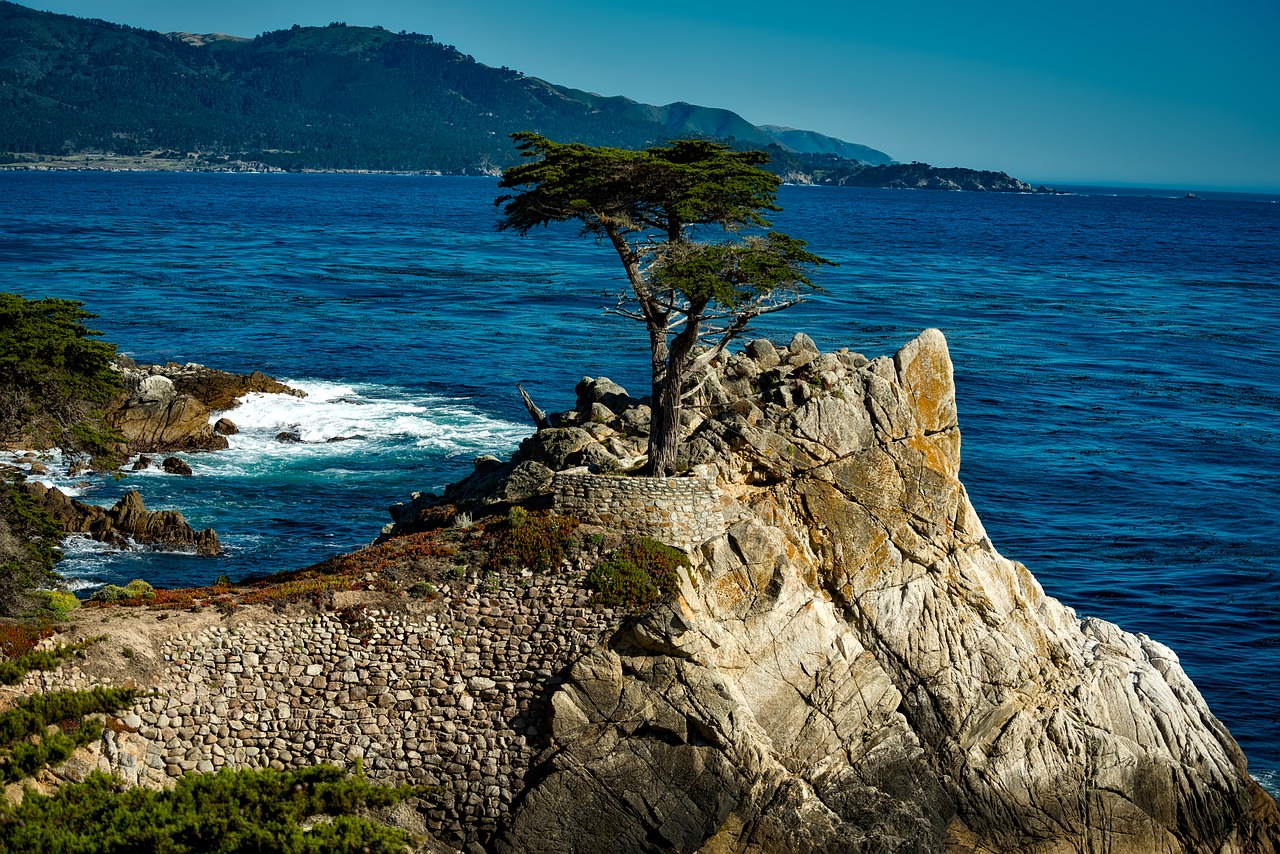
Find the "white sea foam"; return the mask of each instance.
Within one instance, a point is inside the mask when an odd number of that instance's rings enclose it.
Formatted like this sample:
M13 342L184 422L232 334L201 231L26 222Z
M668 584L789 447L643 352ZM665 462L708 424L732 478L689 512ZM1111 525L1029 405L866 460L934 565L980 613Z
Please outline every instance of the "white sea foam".
M289 384L307 391L307 398L298 398L288 395L254 393L244 396L233 411L215 413L212 418L229 417L240 431L228 437L229 451L210 456L194 455L187 459L194 468L243 469L247 474L252 467L265 461L304 458L327 464L336 476L346 472L341 460L385 451L389 445L406 445L452 455L498 451L511 448L528 432L525 426L485 416L461 400L428 395L414 395L395 388L373 384L348 384L309 380L288 380ZM299 437L300 442L281 442L277 437L283 433Z
M1263 771L1252 774L1255 780L1274 797L1280 798L1280 772L1274 771Z

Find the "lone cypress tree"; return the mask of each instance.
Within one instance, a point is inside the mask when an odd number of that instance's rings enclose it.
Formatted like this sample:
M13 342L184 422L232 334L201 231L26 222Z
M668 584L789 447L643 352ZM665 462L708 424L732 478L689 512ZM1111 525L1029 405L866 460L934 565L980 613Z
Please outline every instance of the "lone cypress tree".
M684 388L687 377L717 356L755 317L796 305L813 286L804 269L831 262L805 250L806 243L777 232L739 234L744 228L760 232L770 225L763 213L781 209L774 203L780 179L759 167L769 159L760 151L737 152L712 141L689 139L639 151L556 143L532 132L512 134L524 157L537 158L505 170L500 187L524 189L498 198L504 214L498 228L524 234L538 225L574 220L581 223L581 235L607 238L622 263L629 284L612 312L647 325L651 349L652 395L648 472L660 477L674 472L679 445ZM710 346L699 354L695 348L701 341Z

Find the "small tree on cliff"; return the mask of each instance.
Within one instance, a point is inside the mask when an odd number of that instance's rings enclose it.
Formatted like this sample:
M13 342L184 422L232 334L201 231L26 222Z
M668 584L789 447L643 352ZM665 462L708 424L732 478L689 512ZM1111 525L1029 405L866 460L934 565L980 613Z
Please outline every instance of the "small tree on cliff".
M708 140L681 140L640 151L556 143L529 131L511 135L525 157L536 158L505 171L500 187L525 189L496 199L504 207L499 229L526 233L537 225L573 220L580 222L582 235L607 238L622 263L629 284L613 312L646 324L651 346L652 396L648 472L661 476L675 471L685 382L694 371L712 361L755 317L795 305L813 285L803 272L809 266L832 263L805 250L805 242L777 232L739 237L743 228L762 229L770 225L762 213L781 209L774 202L780 179L759 167L769 159L760 151L736 152ZM700 353L695 350L700 341L711 345Z

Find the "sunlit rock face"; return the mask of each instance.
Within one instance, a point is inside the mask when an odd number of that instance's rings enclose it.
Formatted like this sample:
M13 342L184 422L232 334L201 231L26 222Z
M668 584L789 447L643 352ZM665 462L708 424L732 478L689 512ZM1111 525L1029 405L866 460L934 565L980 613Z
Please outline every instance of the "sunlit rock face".
M1246 773L1243 755L1165 646L1100 620L1083 619L1044 592L1026 567L1002 557L989 541L959 479L961 446L951 362L943 334L929 329L890 358L821 352L802 334L785 347L757 341L703 375L681 461L718 484L725 526L693 549L694 568L679 600L647 611L573 666L551 698L553 747L537 764L497 846L503 851L787 851L1270 852L1280 847L1277 806ZM454 495L504 494L504 476L534 461L547 470L604 459L591 444L623 463L643 448L638 403L614 391L609 402L586 400L559 421L574 423L571 443L544 429L509 463L480 472Z

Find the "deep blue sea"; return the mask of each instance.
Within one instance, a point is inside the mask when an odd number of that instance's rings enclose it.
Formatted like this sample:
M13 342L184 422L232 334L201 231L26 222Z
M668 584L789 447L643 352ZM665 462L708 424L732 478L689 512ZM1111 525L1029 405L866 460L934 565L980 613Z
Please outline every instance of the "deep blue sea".
M1075 608L1168 643L1247 752L1254 774L1276 792L1280 769L1280 210L1276 197L1099 190L1036 196L784 187L775 224L841 265L821 274L822 295L758 326L782 341L803 329L825 349L847 346L871 356L892 352L927 326L945 331L955 363L964 446L962 477L997 548L1031 568L1048 592ZM223 558L104 550L72 542L62 569L79 588L138 577L172 587L295 567L368 543L388 519L385 508L414 490L435 490L469 472L474 455L509 452L530 429L514 385L521 381L545 409L568 408L580 376L605 374L641 394L646 384L646 340L639 327L601 313L623 282L611 251L565 227L521 237L496 233L493 180L399 176L86 173L0 173L0 288L30 297L55 296L85 301L105 336L140 361L196 361L232 371L264 370L309 391L308 399L251 398L229 415L242 429L227 452L188 455L195 478L142 472L120 483L96 477L77 490L83 500L109 505L127 488L140 488L149 507L180 509L195 526L214 526L229 551ZM295 426L309 442L282 446L273 435Z

